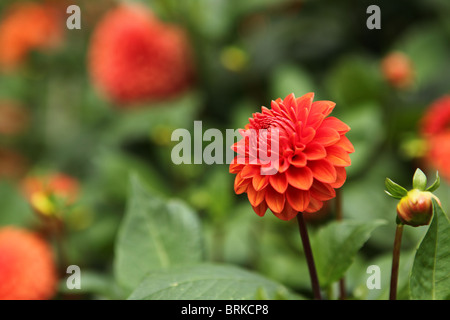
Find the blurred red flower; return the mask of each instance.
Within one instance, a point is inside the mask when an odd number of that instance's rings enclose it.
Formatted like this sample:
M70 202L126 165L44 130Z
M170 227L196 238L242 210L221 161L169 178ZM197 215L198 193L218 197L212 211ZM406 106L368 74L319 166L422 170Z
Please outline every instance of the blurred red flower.
M446 95L433 102L427 110L422 118L420 131L426 142L427 148L426 161L439 171L439 172L446 180L450 181L450 95Z
M384 76L389 83L393 86L399 88L404 88L408 87L413 84L414 78L414 71L412 63L408 56L401 52L392 52L385 57L382 61L381 67Z
M24 61L28 53L32 50L41 50L54 47L60 43L62 39L63 27L61 17L56 9L52 6L48 4L40 4L32 2L24 2L12 5L0 22L0 66L6 69L14 68Z
M57 279L56 268L51 247L42 239L38 235L26 230L13 227L5 227L0 230L0 300L40 300L51 299L56 292Z
M233 149L238 153L230 167L230 172L236 174L234 189L237 194L247 193L248 198L254 210L258 215L263 216L268 208L279 218L283 220L289 220L295 217L298 212L316 212L322 208L323 202L336 197L335 189L341 187L346 179L346 172L345 167L351 164L349 153L355 152L353 146L345 135L351 128L335 117L328 117L334 108L335 103L330 101L319 101L313 102L314 93L309 93L299 98L295 98L294 94L288 95L284 100L280 99L272 101L270 110L262 106L262 113L255 113L241 133L245 137L233 145ZM262 129L267 129L268 135L272 135L277 130L279 135L278 160L275 165L277 170L275 174L267 175L261 174L269 166L258 160L257 164L252 164L250 155L255 154L255 147L260 153L263 142L259 133ZM258 132L257 142L252 143L249 138L249 133L253 130ZM269 143L268 151L274 152L273 143ZM244 158L245 163L239 160L240 156Z
M193 64L190 46L186 35L182 29L176 26L161 22L148 10L143 6L122 5L107 13L98 25L92 37L89 52L89 68L93 82L101 92L118 104L124 105L168 98L180 93L188 86L192 76Z

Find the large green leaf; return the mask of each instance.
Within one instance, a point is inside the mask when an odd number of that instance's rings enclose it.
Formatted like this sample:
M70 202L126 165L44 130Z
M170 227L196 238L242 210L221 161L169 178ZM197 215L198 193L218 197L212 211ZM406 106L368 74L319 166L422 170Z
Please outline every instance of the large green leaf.
M427 300L438 300L450 298L450 223L448 217L434 199L433 204L434 217L428 230L416 253L410 279L410 291L412 299Z
M380 219L370 222L348 221L332 222L318 231L312 240L312 247L320 284L323 288L340 279L351 265L356 255L359 250L369 238L372 231L379 226L386 223Z
M192 210L179 201L165 201L148 192L137 178L133 177L131 183L131 192L126 214L119 231L116 247L115 267L116 277L119 283L126 288L134 289L148 272L164 268L181 265L185 266L191 264L200 262L202 255L201 233L199 220Z
M231 265L199 264L200 265L173 268L151 273L128 298L132 300L233 300L256 299L301 299L301 297L290 292L282 285L257 274Z

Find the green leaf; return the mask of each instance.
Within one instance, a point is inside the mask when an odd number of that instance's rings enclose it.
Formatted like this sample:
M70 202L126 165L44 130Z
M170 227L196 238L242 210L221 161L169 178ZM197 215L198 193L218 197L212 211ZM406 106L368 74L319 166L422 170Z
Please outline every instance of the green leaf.
M427 181L426 175L418 168L417 169L413 177L413 188L423 191L426 189Z
M410 291L412 299L423 300L432 300L450 299L450 223L448 218L434 198L433 205L434 216L430 226L416 253L410 278Z
M134 289L148 272L180 265L184 266L200 262L202 253L200 222L194 212L183 203L178 201L165 201L148 192L137 178L133 176L131 183L131 191L126 214L120 228L116 242L115 273L117 282L125 288Z
M391 180L392 179L386 178L385 182L385 186L387 190L388 191L385 191L387 194L394 198L400 199L405 196L407 195L407 190L401 186Z
M238 300L262 298L267 298L272 299L279 297L294 299L304 299L300 296L292 293L282 285L255 273L230 265L200 264L200 265L180 267L173 268L151 273L135 290L128 299L133 300Z
M351 265L356 255L359 250L369 238L372 231L380 225L385 224L385 220L377 220L370 222L350 221L332 222L319 230L312 240L312 247L320 284L322 288L327 287L340 279Z
M436 172L436 179L435 181L431 186L426 189L426 191L432 192L438 189L440 185L440 179L439 174L440 173Z

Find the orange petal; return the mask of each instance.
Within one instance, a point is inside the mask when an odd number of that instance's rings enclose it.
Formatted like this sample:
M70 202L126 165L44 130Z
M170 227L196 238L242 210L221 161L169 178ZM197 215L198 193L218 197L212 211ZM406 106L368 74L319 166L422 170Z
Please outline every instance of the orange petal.
M297 114L300 114L300 111L304 109L310 110L313 101L314 95L313 91L298 98L297 99Z
M326 116L327 116L331 113L334 108L336 104L334 102L330 101L317 101L312 104L311 109L313 113L319 112Z
M265 189L264 189L260 191L256 191L250 183L247 188L247 194L250 204L255 207L259 205L260 203L264 201L265 191Z
M325 183L333 183L337 180L337 175L335 167L327 160L325 159L321 159L323 160L317 160L308 162L308 167L310 168L315 179Z
M306 167L299 168L297 167L291 166L286 172L289 184L294 187L303 190L308 190L311 186L313 182L313 174L310 168Z
M340 147L344 149L346 152L351 153L355 152L354 146L352 144L346 136L342 135L340 139L335 145Z
M307 158L305 154L304 153L300 151L301 152L298 152L291 157L290 158L289 162L293 165L297 167L303 167L305 166L307 162Z
M269 177L270 176L257 174L253 177L252 182L253 188L257 191L258 191L266 187L269 182Z
M331 199L335 197L336 196L336 192L335 191L329 184L325 184L315 180L310 190L311 196L311 197L315 198L320 201L326 201Z
M247 188L251 181L250 179L243 179L240 173L239 172L236 176L234 184L234 189L236 194L241 194L245 192L246 192Z
M268 207L266 203L263 201L262 203L255 207L256 206L252 206L253 209L257 215L262 217L263 216L265 215L265 211L266 212Z
M229 168L229 172L235 174L239 173L242 170L244 166L244 164L241 164L237 162L237 158L236 156L230 165Z
M346 124L337 118L335 117L329 117L324 120L323 125L334 129L342 135L349 131L350 131L350 127Z
M260 167L256 165L245 165L241 172L242 177L246 179L247 178L251 178L256 175L259 174Z
M302 212L305 211L309 204L310 200L310 191L300 190L291 186L288 187L286 194L286 198L289 204L292 208L298 212Z
M339 167L345 167L351 165L351 160L349 155L345 150L338 146L334 145L326 148L327 155L326 159L331 162L332 165Z
M320 210L323 206L323 202L311 197L310 203L308 207L305 211L305 212L310 213L316 212Z
M283 210L285 202L285 196L275 191L272 187L268 186L266 189L265 199L268 206L274 213L279 213Z
M303 151L303 152L308 160L317 160L325 158L327 154L326 151L325 147L318 143L313 142L309 144L308 144L304 150Z
M330 186L336 189L342 187L346 180L346 171L345 167L336 167L335 170L336 168L337 177L336 182L330 184Z
M285 173L276 173L278 174L270 175L269 177L269 181L272 187L279 193L284 193L286 190L288 186L288 181Z
M316 132L316 134L313 141L319 143L325 147L329 146L334 144L340 140L340 135L337 131L332 128L321 126Z
M290 220L295 217L298 213L297 211L292 208L287 204L286 204L282 212L278 213L274 213L275 216L282 220L286 221Z

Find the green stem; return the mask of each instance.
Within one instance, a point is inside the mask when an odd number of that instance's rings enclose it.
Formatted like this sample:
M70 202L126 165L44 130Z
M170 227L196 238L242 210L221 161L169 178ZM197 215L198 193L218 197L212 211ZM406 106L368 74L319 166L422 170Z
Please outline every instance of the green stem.
M342 194L340 189L337 189L336 192L335 204L336 206L336 220L338 221L342 221L343 219L342 204ZM339 299L341 300L345 300L346 298L346 292L345 277L342 277L339 281Z
M311 283L315 301L316 300L321 300L321 295L320 288L313 256L310 243L305 221L302 212L297 213L297 219L301 238L308 267L310 275Z
M390 300L396 300L397 296L398 273L399 268L401 243L403 228L403 224L397 224L394 243L393 254L392 266L390 286Z

